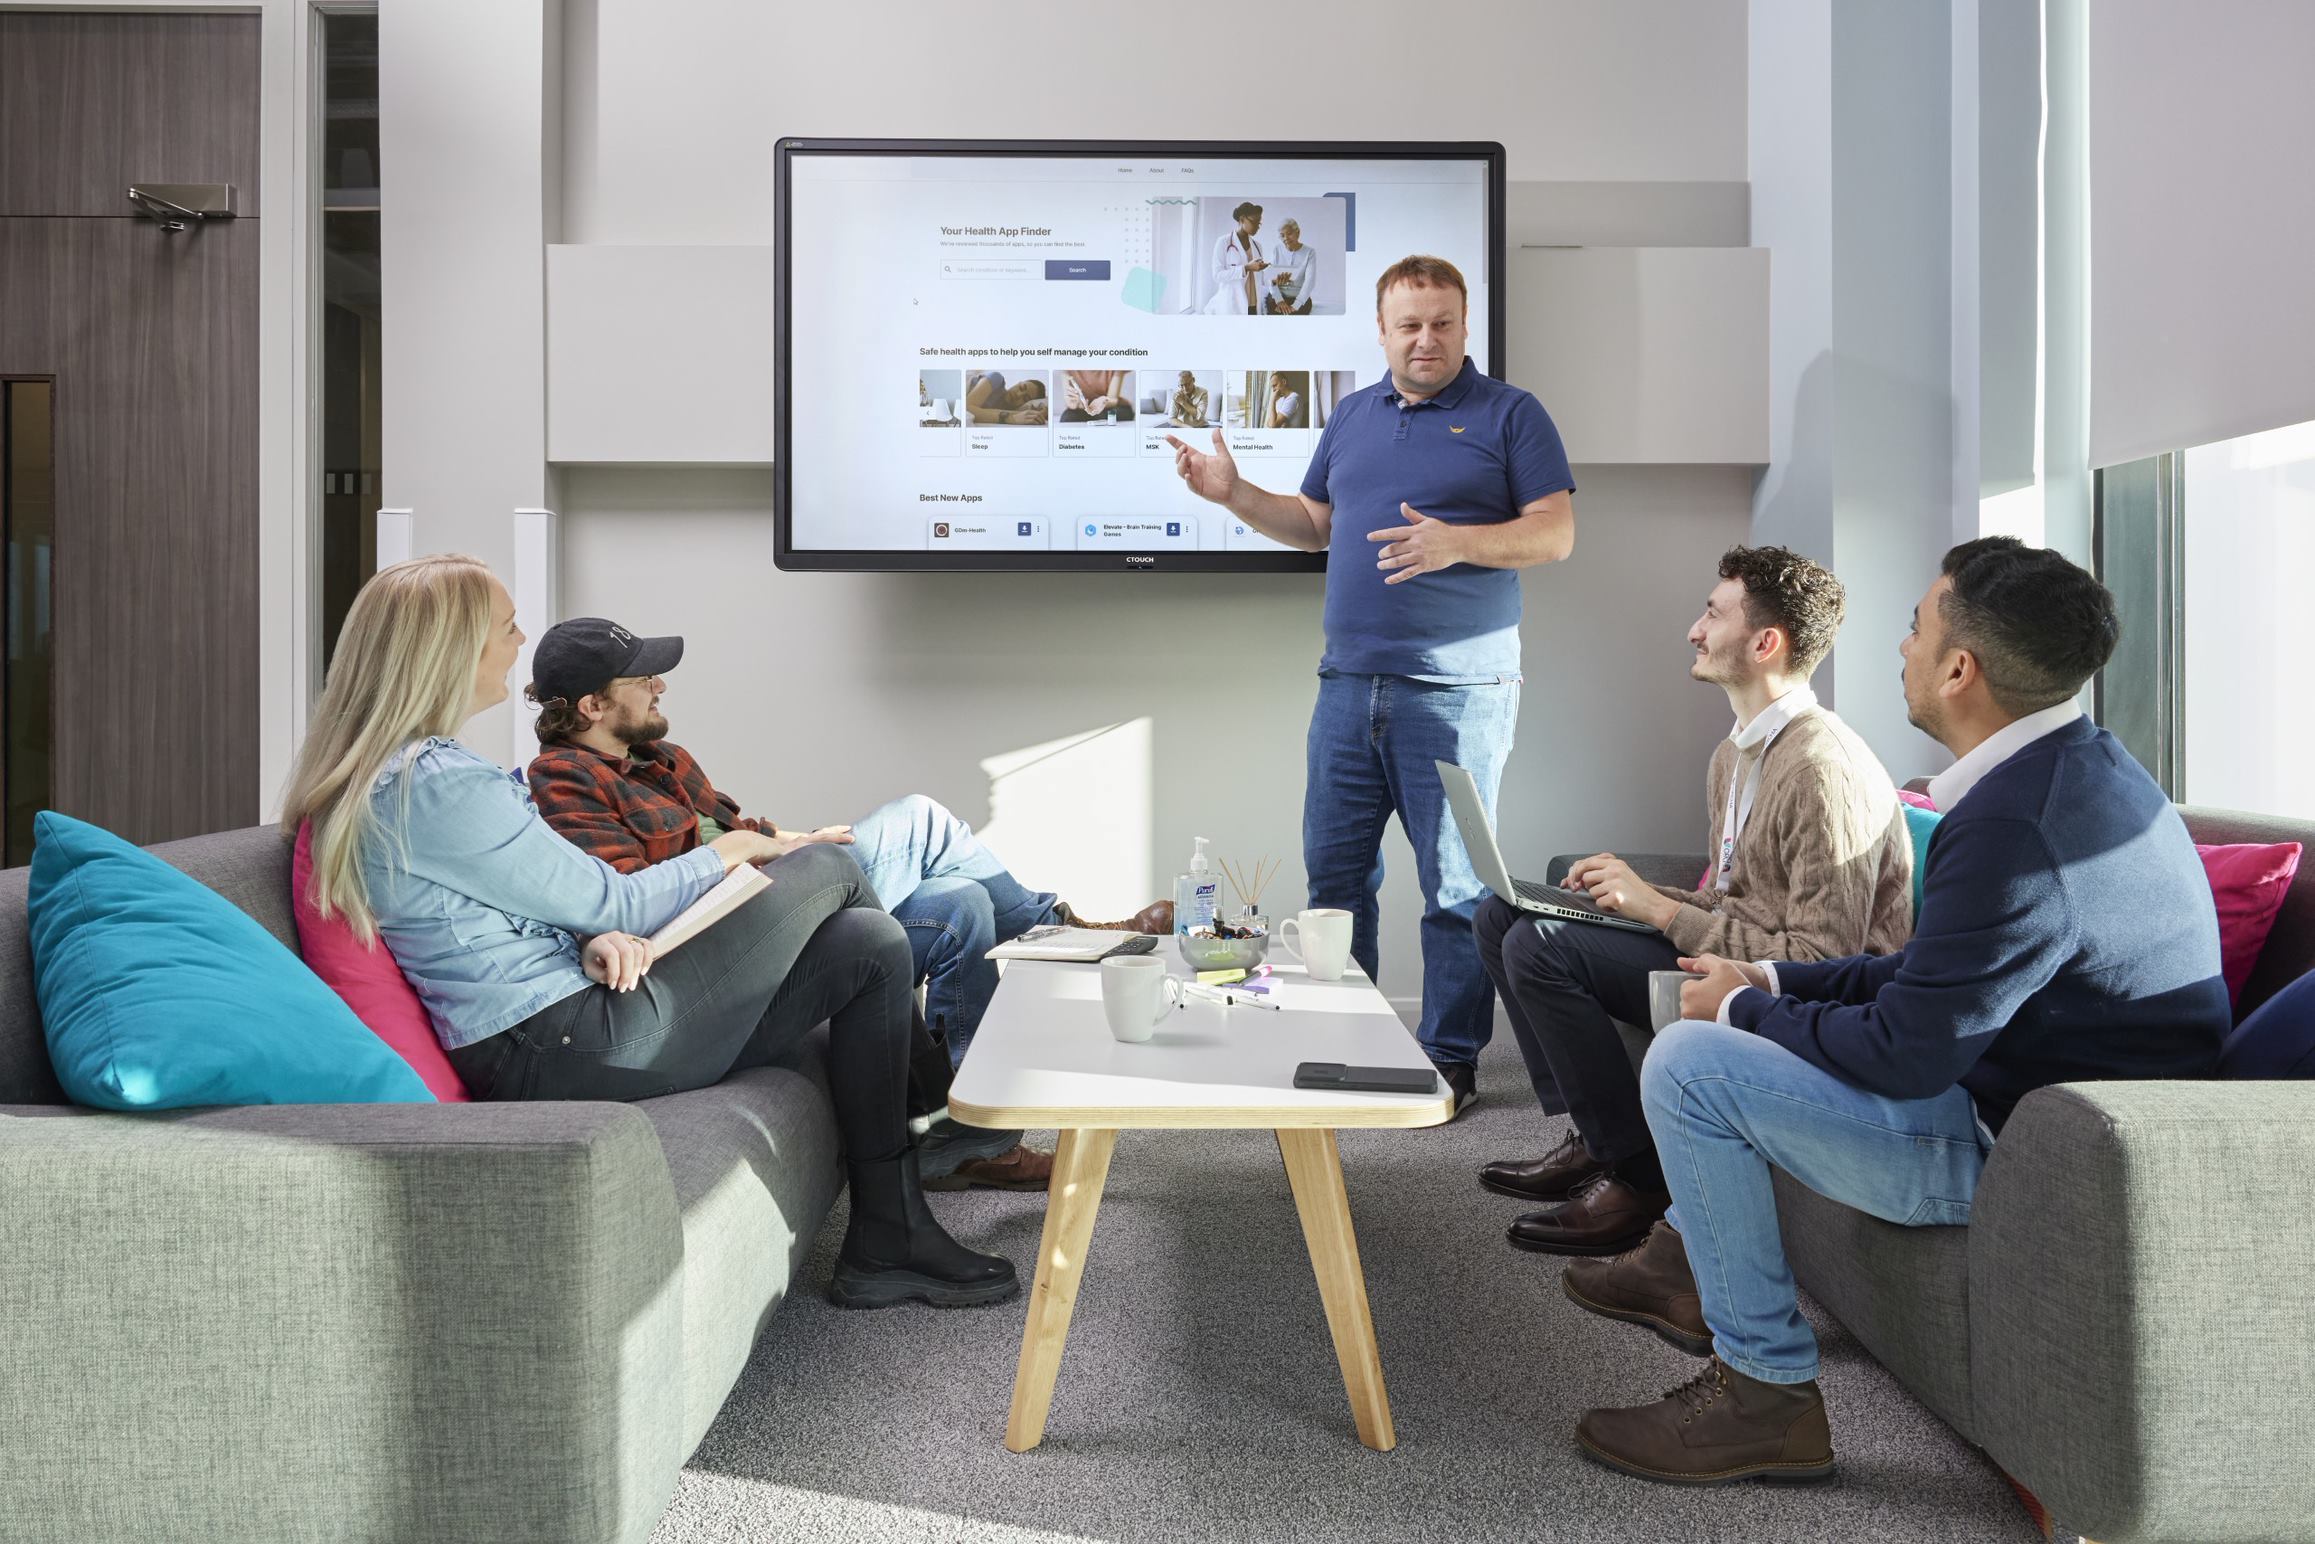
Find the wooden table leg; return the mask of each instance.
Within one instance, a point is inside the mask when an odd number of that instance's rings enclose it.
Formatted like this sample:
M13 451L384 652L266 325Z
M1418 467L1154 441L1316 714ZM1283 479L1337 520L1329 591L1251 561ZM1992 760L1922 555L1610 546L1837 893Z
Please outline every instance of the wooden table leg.
M1100 1197L1118 1133L1114 1128L1064 1129L1059 1135L1049 1187L1047 1210L1004 1444L1013 1452L1027 1452L1041 1442Z
M1325 1128L1279 1128L1275 1133L1293 1191L1360 1441L1371 1449L1388 1452L1397 1443L1333 1130Z

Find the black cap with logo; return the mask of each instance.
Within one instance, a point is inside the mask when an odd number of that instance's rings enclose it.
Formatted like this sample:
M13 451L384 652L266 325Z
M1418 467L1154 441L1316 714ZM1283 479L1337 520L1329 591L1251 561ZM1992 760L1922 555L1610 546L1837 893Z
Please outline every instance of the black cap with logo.
M639 637L606 618L586 617L567 620L548 629L534 648L532 678L541 701L559 697L575 704L581 696L600 693L614 679L659 675L676 667L683 655L682 637Z

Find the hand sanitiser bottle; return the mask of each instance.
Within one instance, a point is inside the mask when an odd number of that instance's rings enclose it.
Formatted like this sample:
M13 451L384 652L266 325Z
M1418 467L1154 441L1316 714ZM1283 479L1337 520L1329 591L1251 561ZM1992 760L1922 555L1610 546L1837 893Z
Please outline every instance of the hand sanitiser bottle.
M1211 929L1218 913L1218 879L1210 873L1207 852L1209 838L1195 837L1195 850L1188 871L1178 876L1174 886L1174 910L1177 934Z

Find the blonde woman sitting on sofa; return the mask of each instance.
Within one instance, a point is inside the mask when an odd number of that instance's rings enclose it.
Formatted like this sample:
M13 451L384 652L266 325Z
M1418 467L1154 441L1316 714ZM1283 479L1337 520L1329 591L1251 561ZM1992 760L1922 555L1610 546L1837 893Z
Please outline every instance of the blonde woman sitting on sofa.
M477 559L436 555L389 567L364 586L350 611L285 802L284 831L312 822L313 900L324 916L342 915L364 941L382 937L425 1005L447 1055L477 1099L641 1099L714 1084L732 1071L779 1060L817 1023L829 1021L828 1078L852 1191L851 1219L829 1290L840 1306L879 1307L914 1299L951 1307L1003 1301L1019 1290L1011 1263L955 1243L926 1208L905 1112L914 969L904 929L881 908L856 862L837 844L733 830L681 857L625 876L557 835L537 813L525 783L452 738L470 717L508 698L507 677L523 641L508 591ZM656 963L645 939L742 863L768 864L773 885Z

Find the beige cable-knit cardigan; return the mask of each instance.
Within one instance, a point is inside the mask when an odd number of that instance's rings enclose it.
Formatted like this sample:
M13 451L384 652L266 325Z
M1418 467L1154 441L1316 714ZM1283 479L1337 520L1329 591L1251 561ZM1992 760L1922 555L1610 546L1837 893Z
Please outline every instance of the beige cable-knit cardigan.
M1760 786L1736 846L1734 872L1727 892L1657 887L1681 906L1663 930L1684 955L1715 954L1739 960L1808 961L1893 952L1911 932L1912 847L1893 782L1870 748L1828 709L1802 715L1776 735L1763 755ZM1707 781L1708 852L1716 865L1729 786L1738 759L1735 745L1724 739L1711 760Z

